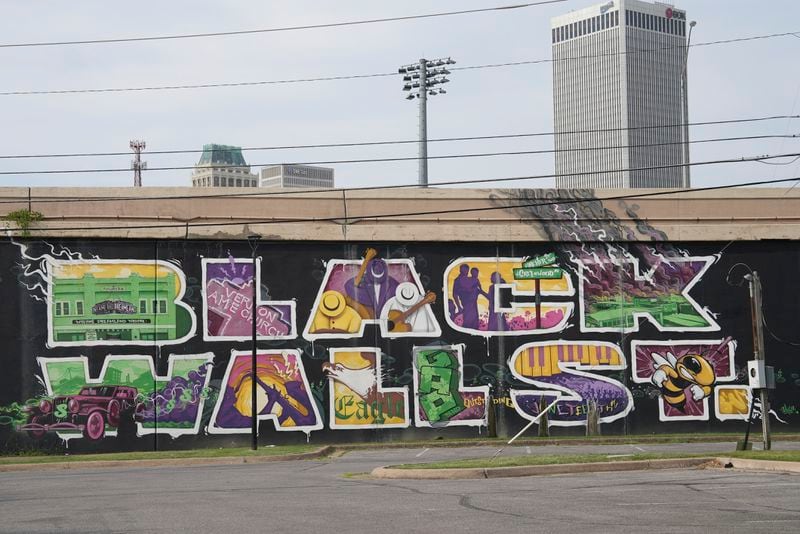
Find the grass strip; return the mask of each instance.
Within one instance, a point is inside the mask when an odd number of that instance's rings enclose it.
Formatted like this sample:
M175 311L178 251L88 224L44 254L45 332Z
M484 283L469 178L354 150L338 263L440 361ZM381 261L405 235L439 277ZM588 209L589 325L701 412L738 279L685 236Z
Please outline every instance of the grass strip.
M606 462L667 459L723 456L763 460L800 462L800 451L741 451L729 452L703 453L648 453L626 454L580 454L558 455L532 455L491 458L477 458L427 463L395 465L390 467L397 469L434 469L479 468L514 467L522 466Z
M515 441L516 446L526 446L570 444L588 444L592 445L615 444L653 444L720 442L735 442L742 439L742 433L732 433L653 434L645 434L613 435L588 437L582 435L541 437L534 436L521 438ZM451 447L460 446L468 447L479 446L492 446L507 444L508 438L494 438L478 436L465 438L447 438L441 437L423 440L372 442L348 443L330 443L339 449L348 450L391 448ZM800 434L793 432L773 433L773 441L800 441Z
M200 458L251 457L271 456L312 452L319 449L322 445L283 445L271 447L262 447L253 452L250 448L228 448L163 451L130 452L116 453L33 456L34 455L0 457L0 465L15 464L35 464L62 462L111 461L125 461L171 459Z

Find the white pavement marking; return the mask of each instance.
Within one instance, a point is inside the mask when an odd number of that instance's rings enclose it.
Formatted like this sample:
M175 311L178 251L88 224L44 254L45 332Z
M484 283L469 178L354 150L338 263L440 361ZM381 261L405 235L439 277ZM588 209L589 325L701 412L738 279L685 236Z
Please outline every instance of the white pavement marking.
M800 482L796 483L776 483L754 484L730 484L722 485L704 484L701 482L696 482L692 485L702 485L704 490L713 489L733 489L737 491L742 488L771 487L786 486L790 486L794 487L800 485ZM783 474L779 472L769 472L769 474ZM767 475L767 472L763 473Z
M613 503L619 506L652 506L659 505L657 506L668 505L672 506L676 505L676 501L670 501L668 502L645 502ZM693 500L686 504L689 504L695 505L696 504L717 504L721 503L726 502L725 500L705 501L699 501Z
M527 454L531 454L531 450L530 446L527 446L526 448L526 452Z
M800 521L800 518L796 518L794 519L783 519L761 520L748 520L745 522L750 523L764 523L785 522L796 522Z
M429 450L431 449L427 448L424 448L421 452L415 455L415 457L419 458L420 457L424 454Z

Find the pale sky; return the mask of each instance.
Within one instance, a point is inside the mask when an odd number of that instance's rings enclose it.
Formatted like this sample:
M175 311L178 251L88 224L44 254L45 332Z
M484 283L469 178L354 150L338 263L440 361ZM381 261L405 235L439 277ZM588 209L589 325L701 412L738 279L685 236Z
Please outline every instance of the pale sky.
M572 0L558 4L476 14L305 31L137 43L0 49L0 91L127 87L291 79L392 72L421 58L453 57L457 67L551 58L549 18L597 2ZM401 75L389 77L250 87L93 94L0 96L0 155L52 153L127 151L130 139L146 139L148 150L199 149L206 143L232 144L246 147L417 139L417 102L404 100ZM74 40L257 29L411 15L514 4L513 0L456 0L388 2L371 0L173 1L141 0L135 4L103 1L40 2L0 1L3 24L1 43ZM690 122L800 113L799 37L792 36L717 46L693 47L688 58ZM553 130L551 63L453 72L445 95L429 98L428 138L545 132ZM793 0L686 0L675 5L697 22L691 41L695 43L800 30L800 2ZM429 182L552 174L554 155L544 154L429 161ZM245 158L255 168L272 163L417 156L416 145L376 147L244 152ZM417 161L333 165L338 188L417 182ZM692 168L692 182L695 187L800 176L800 163L784 166L743 163ZM63 175L0 175L2 186L131 186L132 172L86 173ZM800 151L797 138L691 145L691 161ZM0 171L55 169L129 168L131 155L116 157L0 160ZM552 149L552 137L429 144L429 155ZM749 135L800 133L800 120L692 128L691 139ZM189 186L191 170L145 171L144 186ZM149 167L194 165L200 154L146 155ZM553 187L552 179L507 184L528 187Z

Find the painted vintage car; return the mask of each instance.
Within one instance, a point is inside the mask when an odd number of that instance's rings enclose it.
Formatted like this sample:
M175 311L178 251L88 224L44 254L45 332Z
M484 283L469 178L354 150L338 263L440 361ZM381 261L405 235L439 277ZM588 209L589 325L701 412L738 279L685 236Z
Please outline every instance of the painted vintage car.
M106 386L85 386L77 395L66 395L43 399L36 405L28 407L28 423L20 426L19 430L28 432L32 438L41 439L48 431L79 431L89 440L100 440L105 436L106 426L118 428L123 418L134 418L134 412L142 408L137 402L138 391L135 387L112 385Z

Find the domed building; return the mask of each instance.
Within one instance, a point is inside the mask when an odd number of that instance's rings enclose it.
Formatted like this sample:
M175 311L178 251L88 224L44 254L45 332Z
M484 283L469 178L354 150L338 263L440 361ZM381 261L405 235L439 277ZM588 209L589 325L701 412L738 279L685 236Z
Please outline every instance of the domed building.
M258 187L258 176L251 173L250 167L246 162L243 156L241 147L216 144L205 144L203 148L203 152L192 174L192 187Z

